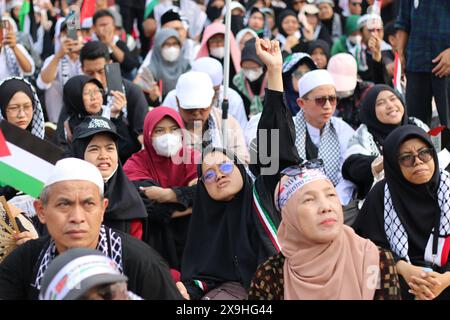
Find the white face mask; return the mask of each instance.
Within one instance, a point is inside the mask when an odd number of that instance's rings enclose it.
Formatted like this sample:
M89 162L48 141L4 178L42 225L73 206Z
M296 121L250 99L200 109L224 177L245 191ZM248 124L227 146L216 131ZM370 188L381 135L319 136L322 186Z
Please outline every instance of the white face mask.
M351 43L357 45L355 44L360 44L362 40L362 36L360 35L357 35L353 36L348 36L348 38Z
M215 48L211 48L210 51L211 56L215 57L219 59L223 59L225 54L225 48L223 47L219 47Z
M256 69L242 69L243 71L244 76L251 82L252 82L258 79L263 73L263 69L264 68L260 67Z
M152 139L152 144L157 154L161 156L167 157L171 157L177 154L182 147L182 138L180 134L166 134Z
M169 62L173 62L177 60L180 54L180 47L176 46L171 46L169 47L164 47L161 52L162 56L165 60Z

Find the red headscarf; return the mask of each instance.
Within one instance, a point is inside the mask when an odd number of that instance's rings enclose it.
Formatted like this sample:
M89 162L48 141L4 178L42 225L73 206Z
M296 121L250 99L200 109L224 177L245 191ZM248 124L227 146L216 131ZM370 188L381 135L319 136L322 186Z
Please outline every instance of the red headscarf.
M184 129L184 125L180 116L175 110L167 107L157 107L147 114L144 121L144 149L136 153L128 159L123 168L126 174L131 181L142 180L152 180L158 183L161 187L165 188L179 186L187 186L189 182L197 177L197 167L195 163L195 153L193 149L187 149L183 141L183 146L178 155L184 159L188 160L189 164L181 163L183 164L175 164L171 158L158 155L153 147L151 137L154 127L165 117L170 117L177 123L180 128Z

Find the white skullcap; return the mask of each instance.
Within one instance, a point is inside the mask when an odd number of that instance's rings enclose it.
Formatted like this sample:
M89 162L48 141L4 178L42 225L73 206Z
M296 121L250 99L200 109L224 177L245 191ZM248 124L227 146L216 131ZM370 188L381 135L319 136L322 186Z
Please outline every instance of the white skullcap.
M375 26L376 27L381 27L383 26L383 22L381 16L377 14L372 14L366 14L362 16L358 19L358 28L360 29L366 26L369 28L371 27L366 25L369 23Z
M335 83L332 77L328 71L321 69L309 71L300 78L298 82L299 93L299 97L303 97L311 91L316 88L320 86L327 85L331 85L335 88Z
M43 187L46 187L58 182L76 180L89 181L95 184L99 187L101 195L103 196L104 190L104 182L101 174L97 167L90 163L86 161L76 158L65 158L57 162L51 174Z
M211 106L212 100L215 93L212 80L208 74L204 72L194 71L189 71L189 72L182 74L179 78L176 85L176 96L182 109L205 109Z
M203 57L194 61L191 65L191 71L197 71L207 73L210 77L212 81L214 86L221 85L223 80L223 68L221 63L217 60L213 58L209 57Z

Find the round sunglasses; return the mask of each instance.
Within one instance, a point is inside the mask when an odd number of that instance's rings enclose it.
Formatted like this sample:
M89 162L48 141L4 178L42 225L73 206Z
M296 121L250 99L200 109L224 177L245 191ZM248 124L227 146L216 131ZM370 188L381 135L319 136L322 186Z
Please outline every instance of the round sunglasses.
M413 167L415 162L416 157L420 159L421 161L425 163L430 161L433 157L433 149L431 148L425 148L421 150L416 154L405 154L398 157L399 161L402 166L407 167Z
M217 174L215 170L213 169L208 169L203 175L200 179L206 184L210 184L216 181L217 179ZM225 162L218 165L218 168L221 173L225 175L229 175L233 172L234 168L234 163L230 162Z

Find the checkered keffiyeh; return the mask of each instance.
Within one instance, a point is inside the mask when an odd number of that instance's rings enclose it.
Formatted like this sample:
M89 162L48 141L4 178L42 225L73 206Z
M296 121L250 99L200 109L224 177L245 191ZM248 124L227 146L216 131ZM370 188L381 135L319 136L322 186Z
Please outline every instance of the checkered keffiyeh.
M408 235L398 216L392 201L388 185L386 183L384 190L384 229L392 251L400 257L405 259L410 263L410 259L408 255ZM447 238L450 234L450 175L446 170L441 170L440 175L440 182L438 192L438 198L439 206L441 209L441 215L439 233L439 238ZM432 244L434 229L433 227L428 244ZM440 265L441 259L437 259L440 261L428 261L428 262ZM439 247L440 252L436 253L441 257L443 248ZM427 261L427 255L424 252L424 256Z
M41 104L36 92L33 86L28 81L23 78L14 76L12 77L8 77L4 79L4 80L0 82L0 88L4 82L14 79L17 80L22 81L28 85L33 93L33 116L31 126L31 133L40 139L44 139L45 131L44 125L45 125L43 112ZM0 122L4 119L0 112Z
M340 168L339 164L340 154L340 148L339 139L331 120L329 120L326 124L321 135L318 153L318 158L324 161L325 174L332 182L335 187L339 181L339 176ZM302 159L306 159L306 133L307 128L303 110L301 109L297 114L294 121L296 134L295 144L299 154Z
M122 252L122 241L120 236L110 229L106 230L105 226L101 226L98 245L96 249L102 252L107 256L111 258L116 264L120 272L123 273ZM56 246L54 241L52 240L48 247L44 248L45 252L40 264L34 285L36 289L40 290L42 280L47 269L52 260L56 257Z

